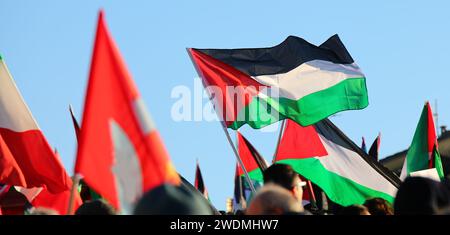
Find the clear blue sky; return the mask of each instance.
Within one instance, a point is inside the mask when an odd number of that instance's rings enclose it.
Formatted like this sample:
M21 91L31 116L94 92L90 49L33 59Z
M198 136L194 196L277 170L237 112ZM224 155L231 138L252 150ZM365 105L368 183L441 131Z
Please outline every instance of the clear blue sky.
M20 90L51 145L57 148L68 171L72 175L76 143L67 105L72 104L79 119L81 118L98 10L104 8L109 27L167 146L177 170L193 183L195 168L195 159L199 159L205 182L213 202L219 209L225 209L225 199L232 196L235 159L218 122L176 122L171 119L171 107L176 100L170 96L173 87L180 85L193 87L193 80L197 75L186 52L185 47L214 48L265 47L276 45L289 35L299 36L315 44L320 44L330 36L337 33L366 75L370 105L364 110L343 112L331 119L352 139L359 145L364 135L369 146L380 130L383 134L380 151L382 157L401 151L409 146L425 100L438 100L439 124L450 124L449 76L446 69L450 67L450 43L449 12L450 6L448 1L375 1L371 3L360 1L228 1L103 1L84 0L74 1L11 1L1 0L0 5L0 53L4 58ZM277 132L263 132L244 127L241 131L270 162L274 150L277 136Z

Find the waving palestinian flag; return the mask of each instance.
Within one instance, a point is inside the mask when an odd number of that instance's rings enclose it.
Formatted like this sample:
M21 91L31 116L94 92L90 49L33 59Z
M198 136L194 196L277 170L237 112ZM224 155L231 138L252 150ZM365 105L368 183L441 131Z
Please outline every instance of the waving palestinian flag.
M237 130L238 149L239 155L243 163L245 168L249 175L250 179L254 181L263 182L263 171L268 168L268 164L251 143ZM238 172L239 176L244 176L244 173L241 167L239 167Z
M229 128L236 129L247 123L253 128L260 128L286 118L291 119L304 126L313 124L337 112L346 110L363 109L368 105L368 98L365 77L348 52L337 35L334 35L321 45L316 46L298 37L290 36L279 45L268 48L228 49L187 49L205 86L214 102L221 121Z
M277 163L282 163L291 165L298 173L317 185L321 188L332 201L343 206L347 206L355 204L363 204L366 199L376 197L380 197L390 202L394 200L400 181L396 175L386 169L380 164L365 153L333 124L327 119L310 126L303 127L292 121L288 120L275 159Z
M400 177L403 180L413 172L418 171L435 168L440 179L445 178L443 171L442 163L438 149L438 143L435 128L432 111L428 101L424 107L418 124L410 147L408 150L404 163Z
M209 197L207 189L203 180L202 174L200 168L198 161L197 162L195 176L195 181L194 185L197 190L207 199L209 200Z

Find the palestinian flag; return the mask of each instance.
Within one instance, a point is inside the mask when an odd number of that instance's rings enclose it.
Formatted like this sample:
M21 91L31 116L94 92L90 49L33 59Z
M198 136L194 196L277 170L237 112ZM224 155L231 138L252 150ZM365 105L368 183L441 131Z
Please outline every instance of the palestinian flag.
M444 177L443 169L441 160L440 155L438 149L438 144L432 111L429 102L426 102L422 112L410 147L408 150L404 163L400 177L403 180L413 172L418 171L435 168L440 178L443 179Z
M366 154L367 152L366 145L364 137L362 137L362 141L361 148Z
M233 205L234 211L238 210L242 210L246 208L246 206L247 208L245 191L246 191L243 177L239 174L239 170L240 168L239 163L236 163L236 168L234 180L234 190Z
M100 12L96 34L83 114L82 125L80 131L75 170L92 189L108 201L123 214L131 213L136 203L145 192L163 184L169 184L180 185L180 179L171 162L168 153L145 105L112 37L107 28L102 12Z
M334 35L321 45L316 46L298 37L290 36L279 45L267 48L231 49L187 49L206 89L213 100L220 119L226 126L235 130L245 124L249 124L253 128L260 128L287 118L291 119L304 126L313 124L335 113L346 110L363 109L368 105L368 98L365 77L344 46L338 36Z
M70 189L72 183L60 160L47 141L19 91L4 61L0 55L0 135L3 140L1 148L2 154L14 157L14 161L10 161L11 165L5 165L1 166L2 176L8 171L15 175L15 185L27 187L44 187L53 193L58 193ZM19 167L23 177L19 175ZM4 159L1 163L5 163Z
M377 137L372 144L369 150L369 156L371 156L374 160L378 161L379 159L379 148L381 140L381 133L379 133Z
M201 171L199 165L198 161L197 161L195 177L195 180L194 185L197 190L207 199L209 200L208 192L204 183Z
M238 152L241 159L247 172L248 172L250 178L254 181L263 182L263 171L268 168L267 163L264 159L247 139L237 130L238 148ZM238 168L238 173L240 176L244 176L244 173L241 167Z
M327 119L326 119L314 125L303 127L292 121L288 120L280 144L276 157L276 163L282 163L289 164L300 174L321 188L332 201L343 206L348 206L354 204L363 204L366 199L374 197L380 197L385 199L390 202L393 202L400 180L392 173L386 169L367 155L335 126Z

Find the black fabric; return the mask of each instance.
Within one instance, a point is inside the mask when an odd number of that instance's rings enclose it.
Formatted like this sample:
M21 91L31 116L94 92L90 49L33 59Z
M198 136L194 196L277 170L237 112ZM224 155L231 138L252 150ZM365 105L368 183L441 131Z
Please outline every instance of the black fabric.
M198 190L182 176L179 173L179 175L181 179L181 183L180 187L186 188L185 189L190 191L195 194L199 195L202 201L204 201L204 203L208 204L210 208L213 212L213 214L218 215L220 214L218 210L213 206L211 202L204 197Z
M380 136L377 136L377 137L374 141L369 150L369 156L371 156L374 160L378 161L378 151L379 147L378 145Z
M195 181L195 186L199 192L205 195L206 191L206 190L203 179L199 165L197 164L196 170Z
M355 62L341 41L337 34L331 37L320 46L316 46L299 37L294 36L290 36L277 46L266 48L227 49L195 49L227 64L234 67L242 72L251 76L266 75L285 73L293 69L306 62L314 60L323 60L341 64L350 64Z
M245 189L242 177L239 176L237 169L236 168L236 172L234 182L234 199L236 203L241 205L244 203L245 199Z

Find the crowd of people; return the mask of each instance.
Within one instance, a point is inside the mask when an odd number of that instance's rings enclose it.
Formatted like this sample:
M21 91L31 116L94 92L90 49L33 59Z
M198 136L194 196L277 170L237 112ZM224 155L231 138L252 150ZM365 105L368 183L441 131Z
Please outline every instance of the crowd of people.
M418 177L412 177L406 178L399 188L393 205L382 198L369 198L362 205L339 206L327 211L323 211L302 205L302 197L304 184L298 174L288 164L274 164L263 172L264 178L264 185L259 188L245 210L237 210L231 213L219 212L195 189L184 186L176 186L165 184L155 188L144 194L135 207L133 214L138 215L217 215L224 214L247 215L374 215L378 216L385 215L450 215L450 181L447 179L441 182L426 178ZM76 210L75 215L114 215L119 213L102 198L89 198ZM58 213L45 208L34 208L28 213L34 215L54 215Z

